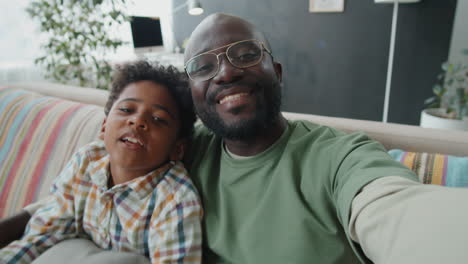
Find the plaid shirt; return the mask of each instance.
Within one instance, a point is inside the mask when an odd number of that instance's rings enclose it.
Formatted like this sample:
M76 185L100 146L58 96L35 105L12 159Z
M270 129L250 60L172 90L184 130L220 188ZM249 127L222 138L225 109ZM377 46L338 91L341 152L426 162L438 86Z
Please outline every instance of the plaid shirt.
M102 142L98 141L84 147L76 153L56 180L52 188L52 194L48 203L36 212L28 223L25 234L21 240L15 241L0 251L0 263L29 263L47 249L65 239L77 237L88 237L103 249L135 252L149 257L152 263L201 263L201 228L202 208L196 191L181 162L171 162L146 175L108 189L109 167L109 157Z

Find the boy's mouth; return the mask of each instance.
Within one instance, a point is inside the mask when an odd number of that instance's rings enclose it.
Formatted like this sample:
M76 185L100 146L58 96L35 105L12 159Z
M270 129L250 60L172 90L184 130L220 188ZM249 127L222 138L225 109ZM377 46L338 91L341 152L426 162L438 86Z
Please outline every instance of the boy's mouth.
M138 145L142 147L144 146L142 142L138 139L133 137L128 136L124 136L126 137L121 138L121 141L125 143L128 143Z

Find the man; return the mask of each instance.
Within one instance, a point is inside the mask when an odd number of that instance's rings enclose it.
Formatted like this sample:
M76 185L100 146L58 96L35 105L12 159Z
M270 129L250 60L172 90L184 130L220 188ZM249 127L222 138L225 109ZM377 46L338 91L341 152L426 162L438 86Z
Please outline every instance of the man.
M468 259L461 242L466 240L466 231L461 235L457 229L430 232L422 222L430 217L463 228L463 221L452 221L458 209L447 205L468 197L468 190L452 189L419 184L413 173L389 157L381 145L360 134L347 135L338 131L306 122L287 121L280 113L282 68L274 59L271 49L263 34L247 21L225 14L214 14L202 21L193 32L185 53L185 64L196 112L208 129L199 128L193 142L192 156L188 162L189 170L200 191L206 213L204 221L204 258L206 263L355 263L372 261L378 263L417 263L466 262ZM433 211L424 204L426 199L432 199L439 213L433 216ZM441 253L438 247L442 241L448 243L449 252Z
M449 205L468 197L468 191L418 184L413 173L389 157L381 145L362 134L345 134L336 130L307 122L286 120L280 113L282 69L280 64L274 60L272 51L263 34L247 21L225 14L214 14L203 20L193 32L185 54L186 70L189 77L193 100L197 113L207 128L198 127L186 165L199 190L205 210L204 229L204 262L209 263L357 263L361 262L390 263L449 263L466 262L468 257L463 245L467 235L462 229L468 217L458 213L460 209ZM430 217L436 221L443 222L444 228L427 228L422 222ZM431 207L425 206L427 199L431 199Z

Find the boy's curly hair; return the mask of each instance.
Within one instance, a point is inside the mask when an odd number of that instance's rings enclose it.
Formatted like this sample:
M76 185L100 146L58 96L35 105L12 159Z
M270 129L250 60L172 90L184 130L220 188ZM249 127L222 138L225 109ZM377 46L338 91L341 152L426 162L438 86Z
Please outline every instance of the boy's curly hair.
M179 114L179 118L181 125L179 133L179 137L184 138L192 135L196 118L190 91L186 76L173 66L164 66L157 63L151 63L145 60L137 60L139 61L132 62L117 66L113 75L110 93L104 109L106 116L109 114L111 108L120 95L129 84L141 81L151 81L166 87L177 104Z

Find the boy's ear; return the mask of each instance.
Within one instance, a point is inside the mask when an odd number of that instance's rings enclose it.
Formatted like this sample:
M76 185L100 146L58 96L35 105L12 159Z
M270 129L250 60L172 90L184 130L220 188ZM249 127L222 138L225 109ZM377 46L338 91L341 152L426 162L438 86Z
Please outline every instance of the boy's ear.
M187 140L185 139L178 139L172 151L169 156L169 158L171 161L175 161L182 160L184 155L187 144Z
M105 127L106 121L107 118L104 118L103 122L102 122L100 131L99 135L99 139L104 140Z

